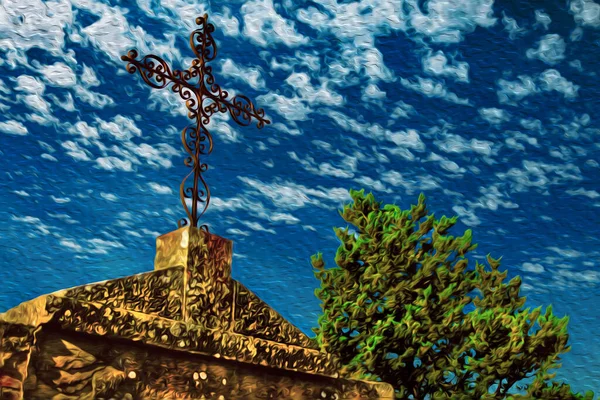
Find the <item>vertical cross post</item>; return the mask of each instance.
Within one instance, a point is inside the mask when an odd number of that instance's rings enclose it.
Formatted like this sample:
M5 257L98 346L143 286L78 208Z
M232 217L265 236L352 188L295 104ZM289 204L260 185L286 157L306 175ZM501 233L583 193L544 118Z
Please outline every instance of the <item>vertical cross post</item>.
M229 94L215 82L211 67L206 64L217 56L217 47L212 35L215 27L207 21L209 16L205 15L196 19L196 24L201 27L190 34L190 45L196 57L187 70L172 70L162 58L152 54L144 56L141 60L137 60L138 54L136 50L130 50L127 55L121 56L122 60L128 62L127 67L128 72L133 74L137 71L145 82L153 88L162 89L172 84L171 89L185 101L189 117L197 123L187 126L181 133L181 139L187 155L183 164L193 169L183 180L180 186L180 198L192 227L198 227L198 221L208 207L210 200L210 190L202 175L208 168L207 164L200 161L200 156L212 153L213 143L212 137L206 126L215 112L229 112L234 121L243 126L249 125L255 119L259 129L270 123L265 117L264 109L256 109L250 99L242 95L237 95L228 100ZM183 217L177 222L180 228L188 224ZM188 178L193 174L192 186L188 185ZM191 199L191 212L188 206L186 199ZM207 230L206 224L200 227ZM198 210L199 204L202 209Z

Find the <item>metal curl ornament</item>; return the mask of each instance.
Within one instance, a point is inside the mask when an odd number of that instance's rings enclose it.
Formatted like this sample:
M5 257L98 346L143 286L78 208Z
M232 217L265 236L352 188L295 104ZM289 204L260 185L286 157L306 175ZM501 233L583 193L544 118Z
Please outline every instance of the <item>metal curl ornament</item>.
M187 155L184 160L184 165L192 169L185 177L180 185L180 199L188 218L181 218L178 222L178 227L190 225L208 231L208 227L204 225L199 226L199 219L205 212L210 202L210 190L202 175L209 167L200 161L200 155L209 155L213 148L212 136L205 126L209 124L211 116L218 112L223 113L228 112L236 123L246 127L255 119L259 130L271 122L265 118L265 112L262 108L256 109L248 97L241 95L228 99L229 93L221 88L215 81L211 67L206 64L217 57L217 45L211 34L216 30L208 21L208 14L196 18L196 24L200 26L190 34L189 41L190 47L197 58L193 60L190 67L185 70L172 70L162 58L152 54L144 56L141 60L137 59L139 53L135 50L131 50L120 58L127 63L126 70L132 74L138 72L144 82L153 88L162 89L172 84L171 90L179 95L185 103L189 118L195 121L195 125L188 126L181 131L181 139ZM191 211L188 205L186 199L191 199ZM187 181L193 174L193 182Z

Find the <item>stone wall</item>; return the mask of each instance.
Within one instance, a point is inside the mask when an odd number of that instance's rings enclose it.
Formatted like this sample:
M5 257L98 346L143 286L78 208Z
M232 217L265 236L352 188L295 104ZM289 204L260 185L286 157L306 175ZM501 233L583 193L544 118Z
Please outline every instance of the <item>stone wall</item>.
M24 384L24 398L29 400L154 399L336 399L377 398L377 392L369 385L359 382L296 373L184 353L157 349L142 345L123 342L95 339L83 334L68 333L49 327L37 335L36 346L31 356L29 372Z

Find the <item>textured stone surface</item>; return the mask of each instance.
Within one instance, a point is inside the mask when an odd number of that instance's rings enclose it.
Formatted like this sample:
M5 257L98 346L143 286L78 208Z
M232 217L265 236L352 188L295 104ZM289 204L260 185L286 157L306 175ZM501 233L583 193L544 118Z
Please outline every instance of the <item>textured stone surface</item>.
M189 232L189 247L187 264L188 272L187 276L186 311L190 320L205 327L228 330L232 323L232 283L231 276L232 242L228 240L195 228L187 228Z
M122 308L137 312L175 319L182 319L183 291L183 267L176 267L168 269L145 273L95 284L86 285L66 290L64 297L107 304L115 308Z
M158 238L155 271L63 290L24 303L0 315L0 399L43 399L63 400L74 399L159 399L279 398L283 399L392 398L393 390L388 384L344 380L339 375L340 362L333 356L316 349L310 339L244 286L231 278L232 242L196 228L186 227Z
M135 399L217 399L221 398L236 399L310 399L377 398L378 393L371 385L342 379L331 379L301 374L293 374L262 367L252 367L239 363L220 360L213 358L153 349L143 345L117 344L106 341L91 340L89 336L65 333L61 331L49 330L41 334L31 362L35 371L25 383L25 399L42 400L55 398L66 399L126 398Z
M235 301L235 317L234 332L283 343L287 343L310 348L316 348L315 344L299 329L290 323L239 282L234 281Z
M115 309L106 305L49 295L47 309L53 316L52 322L56 323L64 330L117 338L122 338L164 348L233 360L258 365L267 365L278 368L337 377L338 361L331 355L312 349L270 341L229 331L205 328L190 321L180 321L151 316L122 309Z

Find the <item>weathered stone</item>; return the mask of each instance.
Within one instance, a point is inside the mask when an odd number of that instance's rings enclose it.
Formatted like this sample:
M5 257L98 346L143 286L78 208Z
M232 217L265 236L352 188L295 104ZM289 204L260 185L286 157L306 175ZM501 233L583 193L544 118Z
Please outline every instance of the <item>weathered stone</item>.
M195 399L294 399L393 398L393 389L388 384L350 380L339 376L340 363L335 356L319 351L309 338L241 284L231 278L231 241L192 227L186 227L158 238L155 271L59 291L24 303L0 315L0 399L7 399Z

